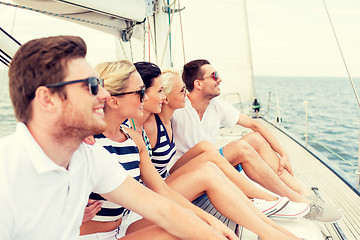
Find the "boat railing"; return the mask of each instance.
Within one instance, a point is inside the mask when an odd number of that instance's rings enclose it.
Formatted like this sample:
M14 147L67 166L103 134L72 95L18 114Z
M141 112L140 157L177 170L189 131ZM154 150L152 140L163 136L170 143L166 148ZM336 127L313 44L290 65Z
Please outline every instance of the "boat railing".
M303 103L303 104L305 107L305 111L306 115L305 120L305 135L304 133L306 148L308 144L308 135L309 137L308 130L308 105L309 105L308 101L305 100Z
M227 91L220 95L220 98L225 101L232 104L239 104L242 113L245 113L241 96L240 92L229 92Z
M360 99L358 95L355 87L354 82L352 78L344 56L343 51L340 44L339 39L335 30L334 26L332 22L331 15L330 15L326 4L324 0L323 3L323 4L326 11L331 28L336 42L338 47L339 52L345 68L348 78L350 82L356 99L359 108L360 110ZM359 136L359 143L358 162L358 167L357 171L355 171L356 176L357 174L357 179L356 186L357 190L359 190L360 184L360 134Z
M311 140L314 141L328 151L334 155L339 159L351 166L352 169L355 169L355 174L357 175L357 179L355 183L356 190L358 190L359 192L360 186L360 133L359 136L359 143L358 162L358 166L357 166L353 163L352 162L345 159L325 145L318 141L312 136L311 135ZM271 95L275 95L276 107L276 123L277 123L281 122L281 117L280 113L279 100L276 92L269 92L268 97L268 101L267 110L265 114L266 118L270 120L270 115L269 117L271 106ZM308 142L310 137L308 127L308 118L309 114L308 113L308 108L309 102L305 100L303 104L305 107L305 131L304 135L305 141L305 147L308 147Z
M305 107L305 115L306 113L305 120L305 135L304 133L305 141L305 146L308 147L308 140L309 136L308 127L308 105L309 105L308 101L305 100L303 103ZM349 161L348 161L332 150L323 144L317 141L316 140L314 137L311 137L312 140L315 140L315 142L336 156L341 160L344 162L348 163L350 166L355 168L356 170L356 166L352 163ZM359 143L358 162L358 166L356 171L355 169L355 173L357 176L356 185L356 190L360 191L359 190L360 186L360 133L359 135Z
M281 123L282 120L280 112L280 109L278 96L276 92L272 92L270 91L268 95L268 101L266 114L265 114L268 119L269 119L270 108L271 100L271 95L275 95L276 107L276 123Z
M359 148L358 153L358 168L356 172L354 173L357 175L356 188L359 192L360 186L360 129L359 132L359 145L358 150Z

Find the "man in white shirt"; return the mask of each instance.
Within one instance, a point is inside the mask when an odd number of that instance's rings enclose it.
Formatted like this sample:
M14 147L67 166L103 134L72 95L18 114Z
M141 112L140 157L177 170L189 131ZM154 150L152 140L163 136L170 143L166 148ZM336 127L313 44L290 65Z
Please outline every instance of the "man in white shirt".
M320 205L312 201L314 196L299 182L294 178L294 174L289 161L288 155L268 129L267 129L257 121L243 114L240 114L232 105L214 98L220 95L220 83L222 80L217 72L206 59L198 59L190 62L184 65L182 77L189 93L186 101L185 108L176 110L173 116L172 123L177 152L174 158L176 160L192 147L200 142L205 140L215 144L218 133L221 126L231 127L237 124L253 130L253 132L246 135L240 139L232 142L228 144L219 150L222 155L234 166L241 166L247 175L253 180L269 190L281 196L286 196L292 201L309 203L312 210L308 217L321 221L334 221L339 219L341 215L338 211L329 206ZM232 181L240 188L246 188L246 184L240 177ZM320 214L315 214L320 209L326 208L325 215L322 210Z
M127 236L123 239L151 239L162 234L171 239L227 239L222 235L189 211L149 190L127 175L125 170L115 161L107 151L100 147L87 145L81 142L85 137L103 131L106 126L104 118L104 102L110 96L102 86L102 81L96 72L85 59L86 45L82 38L70 36L60 36L33 40L23 45L15 55L9 69L9 90L18 123L16 133L0 139L0 240L15 239L76 239L79 234L79 229L89 194L93 191L114 202L136 212L158 225Z

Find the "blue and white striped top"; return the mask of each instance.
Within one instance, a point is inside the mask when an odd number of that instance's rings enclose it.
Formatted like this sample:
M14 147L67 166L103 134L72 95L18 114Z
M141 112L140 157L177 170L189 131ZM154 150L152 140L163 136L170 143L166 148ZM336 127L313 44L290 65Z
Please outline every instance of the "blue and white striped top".
M176 151L175 143L173 140L173 136L171 140L170 139L167 132L165 127L162 122L158 114L154 114L156 120L157 128L157 139L156 144L152 149L152 155L151 160L153 164L163 179L164 179L169 176L168 169L167 171L167 166L171 159L174 155Z
M144 128L142 128L142 137L144 141L148 152L150 157L152 157L152 150L149 138L148 137ZM127 118L122 124L122 126L136 130L134 124L133 127L128 119Z
M107 138L103 134L99 134L94 136L96 140L96 144L99 144L109 151L114 157L125 169L131 177L138 181L140 180L140 173L139 164L140 160L139 151L135 143L124 129L120 128L121 131L126 135L127 139L123 142L119 143L111 140ZM119 219L127 215L130 211L123 207L106 200L98 194L94 193L91 193L89 198L96 200L101 200L102 204L101 209L92 220L97 221L105 222L114 221Z

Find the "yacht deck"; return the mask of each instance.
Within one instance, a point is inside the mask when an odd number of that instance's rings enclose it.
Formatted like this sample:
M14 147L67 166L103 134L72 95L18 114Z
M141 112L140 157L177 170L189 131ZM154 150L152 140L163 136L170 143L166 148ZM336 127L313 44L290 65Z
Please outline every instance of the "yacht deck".
M315 187L323 200L328 203L341 209L344 215L343 219L334 224L325 224L306 219L290 220L274 220L298 236L310 240L330 239L337 240L360 240L360 197L352 190L337 176L321 162L299 144L287 135L264 120L259 119L274 135L283 147L287 150L295 173L295 177L305 184L309 188ZM236 227L236 224L225 218L215 211L208 201L203 200L196 205L201 206L214 214L225 223L229 225L232 229L236 229L239 239L248 240L254 240L258 239L256 235L241 227ZM230 129L222 129L218 138L217 146L220 147L231 141L239 138L249 131L238 126Z

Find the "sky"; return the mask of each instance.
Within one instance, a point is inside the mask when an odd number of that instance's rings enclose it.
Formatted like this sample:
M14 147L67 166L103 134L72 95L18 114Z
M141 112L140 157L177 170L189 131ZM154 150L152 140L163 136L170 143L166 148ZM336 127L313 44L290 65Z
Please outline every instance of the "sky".
M251 46L254 65L254 71L260 75L321 76L346 76L346 71L329 22L322 0L278 0L274 1L270 0L248 0L248 14L250 29ZM351 75L360 77L360 1L356 0L325 0L326 4Z
M247 4L253 66L255 75L264 76L308 76L345 77L347 74L326 14L322 0L248 0ZM0 5L0 26L23 43L33 38L61 34L81 35L88 44L88 60L92 65L105 61L111 61L117 58L114 49L116 39L112 36L84 27L39 14L6 6ZM360 77L360 0L325 0L346 61L352 77ZM222 34L220 29L214 29L214 34ZM224 5L231 0L217 0L217 2L224 2ZM12 1L0 0L5 3Z

